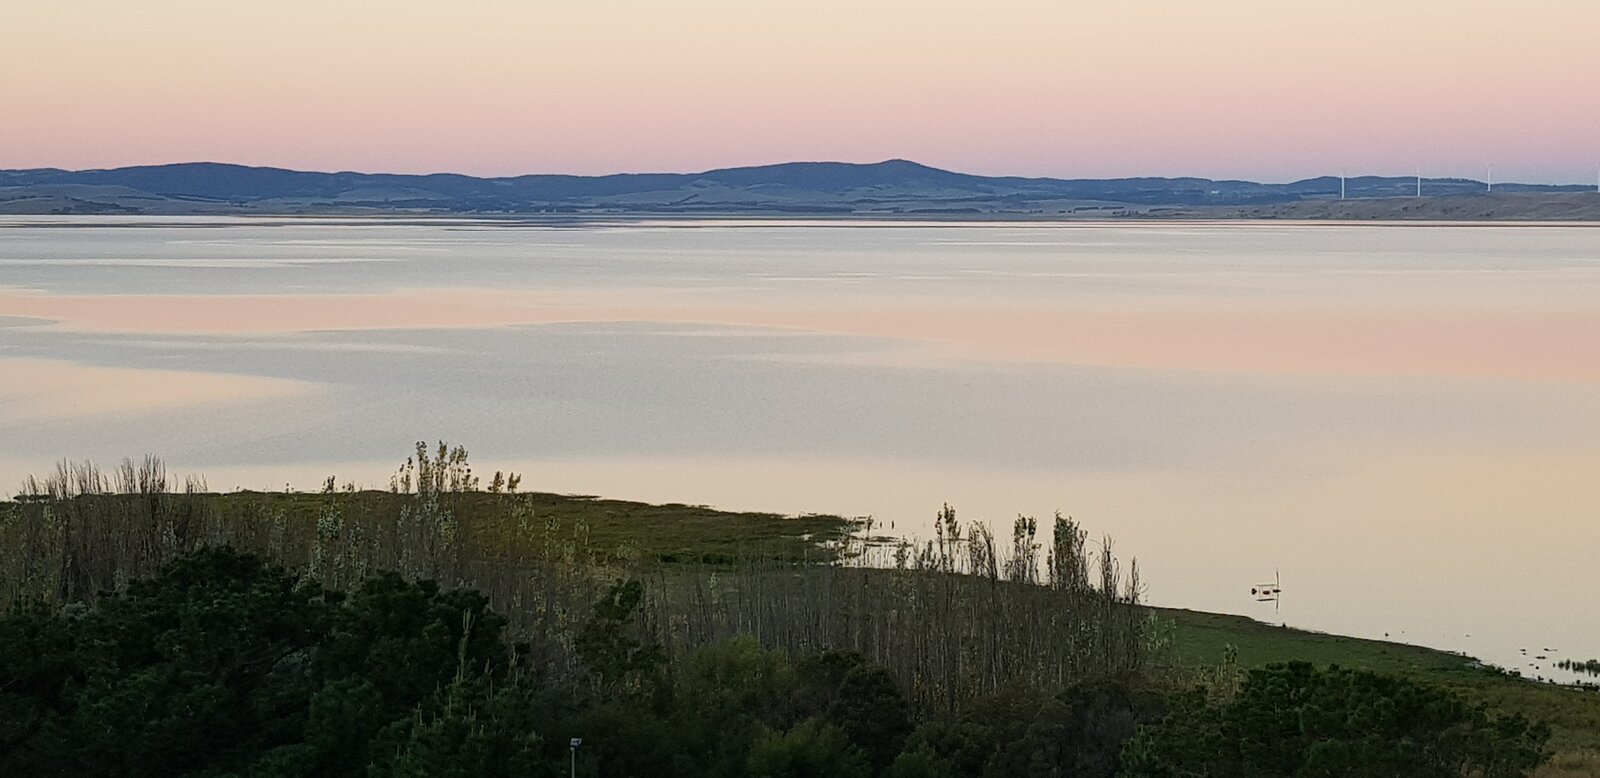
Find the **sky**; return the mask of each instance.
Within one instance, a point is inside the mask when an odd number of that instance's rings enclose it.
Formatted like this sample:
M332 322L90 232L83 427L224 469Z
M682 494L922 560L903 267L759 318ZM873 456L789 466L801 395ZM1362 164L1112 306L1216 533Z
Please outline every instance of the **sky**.
M1095 0L760 2L741 0L430 1L294 0L254 3L207 0L0 0L0 168L88 168L203 160L309 169L472 174L678 172L799 160L875 161L898 157L971 173L1068 177L1180 175L1284 181L1339 172L1466 177L1535 182L1594 182L1600 161L1600 3L1593 0Z

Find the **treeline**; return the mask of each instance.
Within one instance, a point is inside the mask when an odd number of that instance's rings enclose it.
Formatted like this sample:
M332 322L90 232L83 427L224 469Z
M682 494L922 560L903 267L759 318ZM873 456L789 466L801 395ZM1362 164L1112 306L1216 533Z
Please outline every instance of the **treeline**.
M738 549L699 553L735 525L712 524L669 555L647 556L627 540L597 543L594 523L581 515L561 517L539 510L541 495L480 491L464 450L440 444L436 452L421 444L397 473L390 492L352 492L331 481L316 495L208 494L191 489L172 493L159 459L125 463L116 490L89 464L65 464L18 502L0 506L0 597L49 603L87 602L151 574L169 560L205 547L228 546L263 556L314 578L330 589L347 590L379 570L482 592L517 634L571 635L609 584L622 577L648 582L640 623L671 660L745 634L765 647L800 657L828 649L855 652L889 669L917 709L955 710L967 700L1014 684L1056 692L1081 680L1137 672L1144 664L1154 636L1138 600L1137 570L1124 577L1107 538L1095 552L1083 529L1058 516L1045 542L1032 519L1020 519L1008 544L979 522L963 526L949 507L940 512L937 537L922 547L869 548L866 542L841 536L750 542ZM540 643L528 661L557 676L578 673L582 664L570 639ZM670 514L610 532L642 538L684 527Z
M210 494L193 478L179 490L156 458L126 462L109 477L90 465L65 464L0 509L0 597L13 606L0 629L0 775L557 775L574 764L583 775L958 776L1344 774L1331 766L1373 763L1383 775L1517 775L1538 762L1546 733L1517 717L1493 718L1440 691L1395 678L1298 666L1172 676L1161 661L1165 634L1139 603L1139 574L1069 518L1017 519L1007 540L945 508L926 544L876 544L842 533L839 520L755 518L678 506L616 514L597 502L518 492L520 478L496 473L485 491L460 448L418 446L385 492L342 490L331 477L320 494Z
M838 777L1289 775L1518 776L1539 762L1544 734L1517 718L1492 719L1444 692L1392 677L1291 664L1252 672L1229 694L1219 688L1172 694L1130 673L1082 680L1054 693L1019 684L970 698L950 712L918 711L890 670L852 651L826 650L800 655L765 648L748 636L704 646L672 660L644 623L645 588L638 580L613 583L570 635L530 634L515 642L484 596L381 573L342 593L230 549L210 549L173 561L157 576L87 605L14 607L0 623L0 774L36 776L257 776L415 776L705 776ZM569 640L580 658L580 672L557 676L531 660L541 642Z

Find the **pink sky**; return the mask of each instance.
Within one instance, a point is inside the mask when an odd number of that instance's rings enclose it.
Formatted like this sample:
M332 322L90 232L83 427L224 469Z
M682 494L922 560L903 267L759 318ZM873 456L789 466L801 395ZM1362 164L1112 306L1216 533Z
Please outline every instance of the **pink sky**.
M206 0L8 3L0 18L0 167L96 167L202 160L329 170L473 173L682 171L803 159L870 161L896 157L977 173L1062 176L1195 175L1278 181L1338 172L1482 177L1492 163L1497 180L1592 182L1600 159L1600 1L1358 0L1287 2L1280 0L1018 0L1014 2L751 2L747 0L383 2L284 0L251 4Z

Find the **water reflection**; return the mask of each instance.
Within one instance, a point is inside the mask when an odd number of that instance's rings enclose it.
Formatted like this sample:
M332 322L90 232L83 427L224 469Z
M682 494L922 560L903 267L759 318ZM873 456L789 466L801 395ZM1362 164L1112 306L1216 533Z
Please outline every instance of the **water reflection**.
M199 407L250 404L304 396L315 390L312 384L285 379L151 368L127 368L96 366L52 359L0 357L0 425L11 427L104 421L104 417L164 413Z
M904 301L838 307L790 302L756 308L731 305L725 297L643 290L549 292L454 289L405 291L378 295L70 295L0 292L0 315L52 322L57 329L88 332L203 334L261 334L366 329L485 328L535 324L631 321L775 328L856 337L899 339L922 346L914 358L993 361L1035 361L1214 372L1423 375L1600 382L1600 313L1586 311L1322 310L1052 310L1026 305L986 306L965 301L936 300L913 306Z

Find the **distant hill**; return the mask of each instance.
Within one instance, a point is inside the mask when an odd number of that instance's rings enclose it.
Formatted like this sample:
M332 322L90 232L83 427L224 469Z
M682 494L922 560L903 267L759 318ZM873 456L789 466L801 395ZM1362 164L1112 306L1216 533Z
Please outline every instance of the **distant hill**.
M1346 201L1339 202L1340 183L1337 177L1322 177L1282 184L1191 178L1068 179L978 176L942 170L903 159L876 163L800 162L682 174L625 174L601 176L537 175L489 178L452 174L410 175L347 172L325 173L213 163L192 163L77 171L42 169L0 171L0 213L249 214L382 213L665 215L1038 216L1052 217L1127 216L1232 216L1329 218L1354 204L1377 198L1412 198L1417 180L1407 177L1357 177L1345 181ZM1563 195L1578 206L1550 209L1555 218L1600 218L1600 210L1587 206L1581 194L1594 187L1496 184L1495 195ZM1483 193L1485 184L1467 179L1424 179L1424 201Z
M1477 193L1446 196L1369 198L1340 200L1336 199L1311 199L1279 204L1243 206L1208 206L1168 209L1158 215L1176 218L1318 220L1521 221L1600 221L1600 195L1591 188L1584 192L1513 191L1503 192L1498 184L1494 193Z

